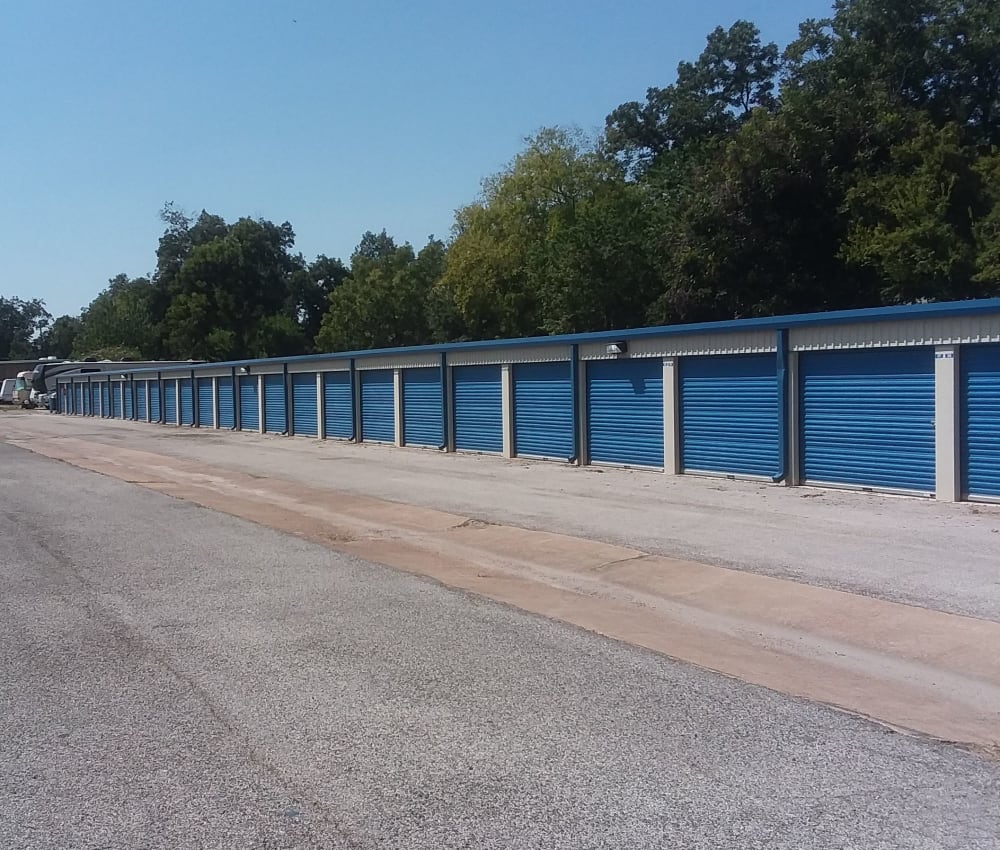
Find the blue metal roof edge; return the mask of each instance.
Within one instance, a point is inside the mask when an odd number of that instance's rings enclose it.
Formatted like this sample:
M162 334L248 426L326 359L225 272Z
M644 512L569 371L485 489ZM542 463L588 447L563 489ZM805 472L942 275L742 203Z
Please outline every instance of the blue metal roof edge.
M654 337L746 330L776 330L819 325L836 325L860 322L883 322L916 318L929 319L947 318L958 315L978 315L1000 311L1000 298L990 298L896 306L868 308L719 321L537 337L511 338L315 354L216 362L197 362L188 367L149 368L133 370L121 369L119 373L131 375L166 373L175 374L201 370L269 364L295 363L383 356L398 356L419 353L437 353L462 350L475 350L544 345L565 345L612 340L630 340Z

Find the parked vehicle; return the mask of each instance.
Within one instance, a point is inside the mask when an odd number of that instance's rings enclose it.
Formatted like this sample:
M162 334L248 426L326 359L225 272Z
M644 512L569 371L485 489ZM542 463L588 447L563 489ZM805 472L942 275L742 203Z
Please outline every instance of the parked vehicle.
M14 389L16 380L13 378L9 378L3 380L0 386L0 404L8 405L13 404L14 396Z
M12 403L21 407L30 409L36 407L36 403L32 399L32 371L22 371L16 376L14 386Z

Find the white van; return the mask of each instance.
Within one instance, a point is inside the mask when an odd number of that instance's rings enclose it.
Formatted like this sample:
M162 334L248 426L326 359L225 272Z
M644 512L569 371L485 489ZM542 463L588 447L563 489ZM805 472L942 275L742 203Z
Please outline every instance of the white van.
M9 379L4 379L0 388L0 404L13 404L15 382L15 378L7 378Z

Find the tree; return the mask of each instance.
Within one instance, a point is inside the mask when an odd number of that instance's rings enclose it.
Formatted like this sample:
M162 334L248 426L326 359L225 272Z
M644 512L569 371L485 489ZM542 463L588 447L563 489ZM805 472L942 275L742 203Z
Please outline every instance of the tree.
M154 295L153 287L148 278L130 278L125 274L119 274L110 280L107 288L101 292L82 313L78 332L74 341L73 350L75 357L103 356L109 359L146 359L156 353L151 334L153 319L151 306ZM109 352L118 355L111 358Z
M38 299L24 300L17 297L7 298L0 295L0 357L7 359L31 359L37 355L37 338L46 328L51 320L51 316L45 308L44 302Z
M78 337L82 330L82 320L78 317L64 315L55 319L52 323L39 337L37 345L38 353L42 356L53 356L63 360L71 357Z

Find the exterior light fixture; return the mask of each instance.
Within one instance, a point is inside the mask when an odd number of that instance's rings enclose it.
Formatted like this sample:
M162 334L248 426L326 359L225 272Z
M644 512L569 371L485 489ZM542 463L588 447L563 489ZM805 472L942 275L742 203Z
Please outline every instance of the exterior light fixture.
M250 367L246 365L244 365L239 367L239 369L240 373L246 375L250 373Z
M611 343L606 346L606 353L611 354L618 355L627 353L628 349L628 345L626 341L620 341Z
M123 373L122 372L119 376L119 379L122 380L127 380L127 375Z

